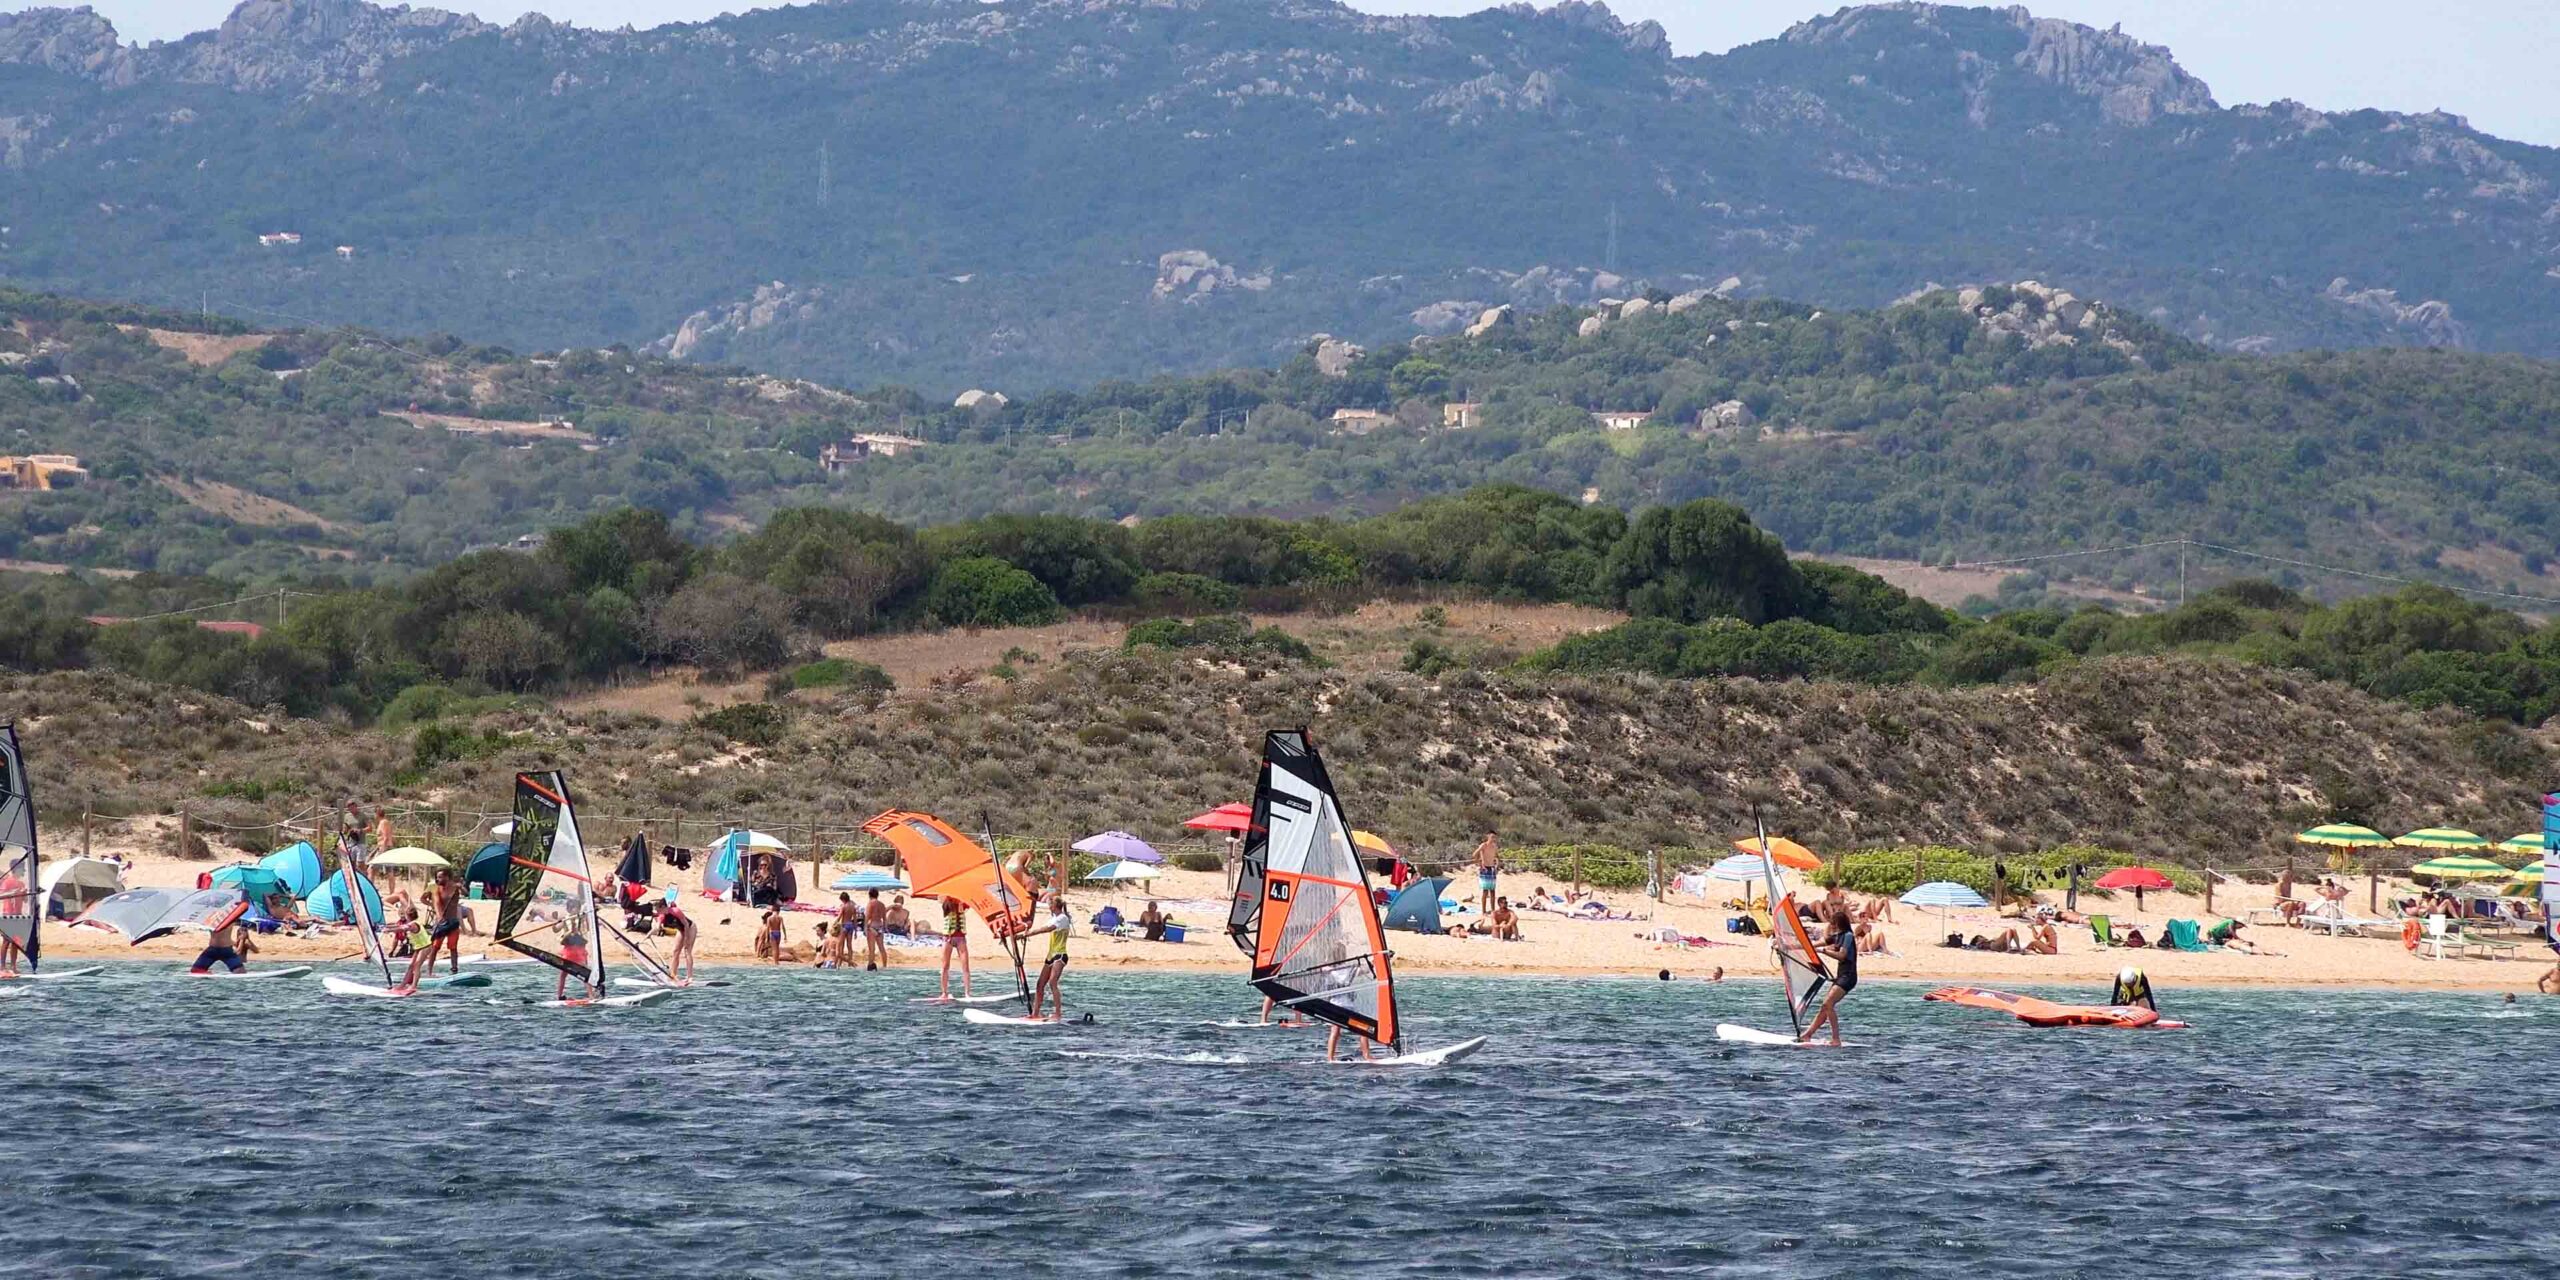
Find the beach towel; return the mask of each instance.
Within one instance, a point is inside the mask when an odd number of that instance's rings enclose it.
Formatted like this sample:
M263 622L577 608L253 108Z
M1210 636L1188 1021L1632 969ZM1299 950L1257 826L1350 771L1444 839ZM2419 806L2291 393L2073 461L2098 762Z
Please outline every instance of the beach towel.
M2091 915L2088 920L2096 945L2101 948L2112 948L2119 945L2113 931L2111 918L2106 915Z
M2173 919L2166 923L2166 945L2183 952L2203 952L2211 949L2201 939L2197 921L2184 919Z

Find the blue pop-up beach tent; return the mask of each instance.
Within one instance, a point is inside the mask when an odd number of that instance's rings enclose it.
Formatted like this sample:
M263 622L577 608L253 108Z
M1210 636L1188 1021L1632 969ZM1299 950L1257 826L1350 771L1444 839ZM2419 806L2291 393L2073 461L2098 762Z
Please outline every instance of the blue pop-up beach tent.
M1445 878L1422 878L1410 883L1391 899L1384 921L1384 927L1427 934L1440 934L1443 930L1440 915L1441 895L1450 882Z
M344 877L331 875L306 898L305 909L308 914L322 921L353 923L354 913L343 899ZM368 877L358 880L364 900L363 906L369 923L379 925L385 918L382 902L378 891Z

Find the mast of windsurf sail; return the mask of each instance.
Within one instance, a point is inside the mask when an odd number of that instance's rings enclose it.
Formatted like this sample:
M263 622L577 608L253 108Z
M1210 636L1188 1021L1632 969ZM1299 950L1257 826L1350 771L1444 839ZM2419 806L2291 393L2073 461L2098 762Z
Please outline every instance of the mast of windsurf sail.
M2545 914L2545 939L2556 952L2560 952L2560 929L2555 929L2555 923L2560 923L2560 794L2545 794L2543 798L2543 822L2544 850L2542 858L2543 878L2539 893Z
M21 747L14 724L0 725L0 937L7 937L22 953L29 973L40 968L40 932L46 894L42 891L36 820Z
M380 923L368 901L378 901L378 894L369 899L366 891L370 886L369 881L352 858L341 858L339 895L352 912L366 956L380 969L385 987L392 985L389 959L381 944L378 933Z
M563 775L554 770L517 774L513 826L509 837L508 876L491 936L493 941L586 982L597 995L603 994L602 939L594 932L602 922L596 911L594 887ZM535 923L531 918L534 903L555 892L565 899L565 908L557 919ZM579 925L587 929L586 956L572 959L564 946L566 932Z
M1016 895L1002 866L989 815L982 810L982 840L987 852L995 896L1007 913L1023 923L1024 928L999 934L999 941L1007 951L1016 973L1018 998L1023 1001L1026 1014L1031 1013L1031 989L1027 974L1025 949L1022 943L1022 934L1032 916L1031 905L1015 901Z
M1815 949L1791 894L1781 896L1778 866L1763 824L1755 812L1755 822L1768 890L1772 924L1772 946L1783 978L1791 1021L1800 1037L1804 1032L1806 1015L1818 1002L1831 975Z
M1246 864L1256 883L1250 980L1259 992L1314 1018L1400 1051L1401 1039L1389 952L1367 879L1322 760L1305 729L1268 732L1246 845Z

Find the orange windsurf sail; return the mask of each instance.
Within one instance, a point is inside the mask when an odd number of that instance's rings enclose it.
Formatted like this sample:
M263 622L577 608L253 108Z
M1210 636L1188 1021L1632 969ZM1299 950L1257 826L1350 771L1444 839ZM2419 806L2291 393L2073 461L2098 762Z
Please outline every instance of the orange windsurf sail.
M877 815L862 827L863 832L885 839L898 854L913 896L955 900L977 913L998 937L1010 937L1027 929L1033 908L1030 888L1019 876L1002 871L989 851L939 818L926 813L894 810Z

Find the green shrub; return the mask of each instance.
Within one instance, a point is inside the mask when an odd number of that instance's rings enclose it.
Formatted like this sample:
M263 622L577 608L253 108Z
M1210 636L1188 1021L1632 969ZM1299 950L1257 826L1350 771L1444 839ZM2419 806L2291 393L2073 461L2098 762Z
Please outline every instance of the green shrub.
M1180 572L1153 572L1140 576L1130 593L1137 604L1152 611L1181 614L1209 613L1234 610L1242 603L1242 593L1238 588L1204 575Z
M1323 665L1309 646L1275 626L1256 629L1244 615L1224 615L1189 622L1176 618L1154 619L1131 626L1124 636L1123 649L1151 646L1169 649L1208 649L1228 657L1247 659L1259 657L1290 660L1313 665Z
M1181 852L1170 855L1170 861L1177 869L1195 872L1216 872L1224 869L1223 854L1211 852Z
M977 556L950 561L935 576L925 598L927 614L944 625L977 627L1042 625L1063 616L1057 597L1048 586L1023 569L991 557Z
M1992 888L1994 856L1943 846L1898 846L1849 852L1813 876L1814 882L1825 887L1836 885L1850 892L1897 898L1920 882L1915 873L1929 882L1948 881L1964 884L1989 898ZM2152 865L2168 877L2179 892L2202 893L2202 876L2190 869L2148 863L2126 852L2085 845L2066 845L2029 853L1998 855L1995 860L2006 868L2008 892L2059 892L2067 888L2070 866L2076 862L2085 869L2081 891L2091 893L2091 882L2112 868L2128 865Z
M739 743L760 748L770 748L780 744L788 729L789 713L783 706L771 703L753 702L737 704L698 715L693 723Z
M789 676L792 687L802 689L827 688L848 688L856 691L887 692L895 688L894 680L876 664L838 658L823 658L795 668Z

